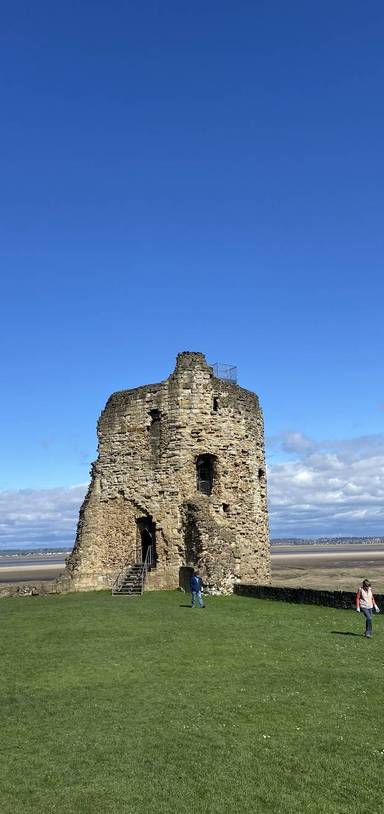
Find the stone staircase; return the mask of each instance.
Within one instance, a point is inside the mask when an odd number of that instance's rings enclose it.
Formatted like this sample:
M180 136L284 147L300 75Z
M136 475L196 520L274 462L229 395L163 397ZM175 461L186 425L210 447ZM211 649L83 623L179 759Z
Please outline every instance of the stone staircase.
M129 596L141 596L143 591L143 571L144 567L143 564L134 564L120 582L116 581L112 587L112 595Z
M143 594L145 581L148 573L151 569L151 552L149 551L144 562L140 563L136 563L123 570L116 578L112 586L112 596L140 596Z

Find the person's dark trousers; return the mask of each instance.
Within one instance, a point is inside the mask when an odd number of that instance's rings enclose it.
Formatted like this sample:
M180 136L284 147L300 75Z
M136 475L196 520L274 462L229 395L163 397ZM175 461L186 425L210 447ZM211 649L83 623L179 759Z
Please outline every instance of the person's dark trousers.
M361 608L366 620L365 636L367 637L371 637L372 635L372 612L373 614L372 608Z
M191 607L195 607L195 599L197 596L198 603L200 608L204 608L204 604L202 599L202 595L201 591L193 591L192 589L192 598Z

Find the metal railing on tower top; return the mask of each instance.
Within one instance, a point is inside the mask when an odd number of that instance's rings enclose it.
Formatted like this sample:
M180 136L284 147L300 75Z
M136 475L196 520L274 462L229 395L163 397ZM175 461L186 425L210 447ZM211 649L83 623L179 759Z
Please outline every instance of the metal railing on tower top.
M238 370L236 366L230 364L217 362L212 365L215 377L231 381L237 383L238 374Z

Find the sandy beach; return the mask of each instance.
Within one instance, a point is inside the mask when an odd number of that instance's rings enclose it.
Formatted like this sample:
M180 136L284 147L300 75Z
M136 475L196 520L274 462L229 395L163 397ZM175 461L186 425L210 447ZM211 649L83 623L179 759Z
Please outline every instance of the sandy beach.
M33 557L0 557L0 584L48 580L54 579L64 571L65 567L64 557L61 558L49 556L40 555Z
M352 545L308 546L280 546L272 550L272 584L289 587L305 587L317 589L340 590L356 590L362 579L366 577L372 581L375 590L379 593L384 593L384 546L376 545Z

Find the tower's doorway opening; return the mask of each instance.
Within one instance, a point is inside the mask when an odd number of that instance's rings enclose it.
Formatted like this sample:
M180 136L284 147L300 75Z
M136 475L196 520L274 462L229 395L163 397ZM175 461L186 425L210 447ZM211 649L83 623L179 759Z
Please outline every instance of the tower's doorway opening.
M144 563L148 554L149 561L149 565L155 566L157 557L156 548L156 526L151 517L149 516L144 516L137 520L138 537L137 554L137 560Z
M191 592L190 585L190 579L194 572L194 568L191 566L181 566L179 569L179 586L184 592L189 593Z

